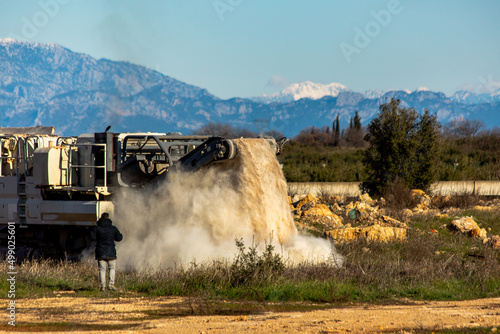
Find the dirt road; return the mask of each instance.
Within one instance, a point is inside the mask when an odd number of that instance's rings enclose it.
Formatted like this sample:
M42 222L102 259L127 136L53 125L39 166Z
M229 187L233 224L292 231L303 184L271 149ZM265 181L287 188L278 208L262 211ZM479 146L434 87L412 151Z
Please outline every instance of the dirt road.
M187 298L169 297L150 298L140 297L122 297L96 298L71 297L71 294L60 294L50 298L20 299L16 300L16 328L8 325L8 315L4 307L2 312L0 330L39 332L43 331L124 333L136 332L143 333L320 333L342 333L346 332L361 333L390 332L403 333L421 330L460 329L482 327L496 332L500 327L500 298L474 300L470 301L403 303L387 305L360 304L336 306L297 304L250 304L238 304L223 301L215 302ZM4 300L5 306L9 300Z

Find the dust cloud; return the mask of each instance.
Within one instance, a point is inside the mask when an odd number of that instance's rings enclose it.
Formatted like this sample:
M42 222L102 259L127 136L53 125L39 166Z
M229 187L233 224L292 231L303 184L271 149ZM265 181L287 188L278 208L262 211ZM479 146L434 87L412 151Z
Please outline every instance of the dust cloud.
M151 269L168 266L176 266L193 262L199 263L219 259L232 259L237 253L235 239L243 239L246 246L251 246L253 240L262 246L270 240L284 257L293 262L334 260L338 264L342 259L327 240L300 235L295 227L287 198L287 186L280 166L268 142L263 139L234 139L239 155L233 160L211 166L193 173L179 172L170 174L154 193L125 191L121 192L115 202L115 218L116 224L124 234L124 240L117 245L119 264L136 270Z

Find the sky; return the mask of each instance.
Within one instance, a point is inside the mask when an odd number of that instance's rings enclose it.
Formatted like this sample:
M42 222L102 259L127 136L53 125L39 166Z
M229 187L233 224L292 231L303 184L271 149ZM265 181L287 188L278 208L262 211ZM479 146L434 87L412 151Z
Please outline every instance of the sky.
M292 83L308 81L326 84L334 82L344 84L353 91L406 89L413 90L423 87L449 95L458 90L489 91L500 88L500 0L361 0L357 1L319 0L147 0L25 0L21 1L3 1L0 5L0 38L14 38L26 41L59 44L74 51L88 54L94 57L128 61L151 68L181 81L201 87L221 98L258 96L279 91Z

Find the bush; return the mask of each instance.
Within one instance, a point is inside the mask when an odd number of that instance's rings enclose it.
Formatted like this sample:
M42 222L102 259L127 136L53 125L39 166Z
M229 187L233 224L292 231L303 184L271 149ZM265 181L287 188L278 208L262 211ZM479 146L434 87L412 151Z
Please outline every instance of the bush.
M374 196L379 196L389 185L397 179L413 189L421 189L425 191L435 179L436 173L436 162L439 155L440 133L440 126L435 115L431 115L427 109L421 116L414 108L405 108L400 106L400 100L393 99L388 103L381 105L379 114L368 124L368 133L366 137L370 146L366 149L363 161L367 174L366 178L362 185L363 190Z
M265 250L260 256L257 250L258 244L253 243L253 245L247 251L242 240L235 240L238 250L238 254L231 266L230 270L232 277L232 285L234 286L256 284L268 284L276 279L285 270L285 264L282 258L279 254L274 253L274 246L270 244L272 243L266 244Z
M412 195L411 190L405 183L400 181L397 178L395 181L386 187L383 191L383 196L386 201L386 207L390 210L396 211L400 211L404 209L411 209L415 207L418 203L418 199Z

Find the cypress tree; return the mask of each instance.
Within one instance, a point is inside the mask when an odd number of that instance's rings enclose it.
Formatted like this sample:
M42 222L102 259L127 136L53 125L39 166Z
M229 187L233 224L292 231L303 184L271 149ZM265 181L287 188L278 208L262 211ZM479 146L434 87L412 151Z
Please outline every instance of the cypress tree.
M358 114L358 111L355 111L355 114L353 122L353 127L358 130L361 130L361 119Z

